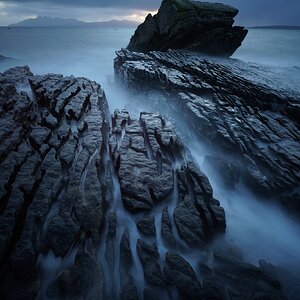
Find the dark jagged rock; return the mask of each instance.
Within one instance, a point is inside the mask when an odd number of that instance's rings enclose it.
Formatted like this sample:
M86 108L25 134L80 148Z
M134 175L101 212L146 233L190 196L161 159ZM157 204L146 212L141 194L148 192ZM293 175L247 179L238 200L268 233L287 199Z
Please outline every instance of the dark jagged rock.
M187 243L188 245L193 246L198 246L205 249L204 239L205 241L203 225L200 214L197 210L192 200L187 196L180 199L179 205L176 208L174 212L174 217L179 234Z
M192 176L198 183L198 187L206 197L206 203L197 204L197 210L211 208L210 214L201 216L200 222L207 222L205 218L213 218L215 201L212 197L212 191L207 179L190 160L188 152L170 126L159 114L141 113L139 120L131 119L127 111L117 112L113 115L111 129L106 99L103 91L97 83L85 79L52 74L41 76L34 76L27 67L17 67L0 74L1 133L0 162L1 166L0 181L1 200L0 205L0 248L1 270L0 297L7 299L24 297L29 298L57 297L75 299L81 299L83 294L94 297L94 293L99 293L99 297L120 297L124 299L137 299L137 284L129 269L134 268L131 247L137 247L147 281L164 289L165 283L161 271L158 250L143 241L130 245L129 231L125 229L120 245L116 245L120 226L124 226L124 212L120 214L121 200L133 225L136 218L129 213L153 210L153 214L146 212L137 223L141 231L156 238L156 232L163 230L154 226L155 218L162 216L162 209L154 219L154 209L163 202L174 207L178 204L176 169L175 165L182 164L181 176ZM171 221L172 215L168 216L164 213L164 236L175 244ZM181 183L183 196L187 196L193 189L186 183ZM214 222L208 233L203 227L203 235L210 234L218 230L218 222ZM116 290L117 283L111 280L120 269L120 288ZM70 288L78 278L79 282L74 290ZM111 285L103 287L104 277ZM120 260L117 256L116 247L120 247ZM118 186L121 194L116 197ZM48 270L51 259L52 270ZM200 241L205 245L207 240Z
M233 28L234 18L238 13L238 10L228 5L188 0L164 0L157 14L153 16L149 14L143 23L139 26L131 39L127 49L138 52L159 51L165 51L169 49L187 49L197 51L211 55L224 56L228 57L232 55L241 44L247 34L247 30L243 27L235 26Z
M214 252L214 257L218 260L224 261L228 260L238 262L244 262L244 259L240 249L238 249L236 245L232 244L226 244L224 247L216 249Z
M132 254L130 246L129 235L128 230L125 230L122 236L121 242L120 245L120 257L121 265L123 265L128 268L132 265Z
M164 97L160 99L176 109L199 138L209 149L212 155L219 156L220 151L225 152L221 165L214 166L217 173L224 164L235 165L239 169L240 178L247 186L260 193L279 196L283 193L293 193L300 183L299 169L300 165L299 140L300 142L299 127L300 108L299 103L300 94L289 84L284 84L272 70L265 67L254 66L237 60L212 58L209 60L191 52L185 51L152 52L147 54L135 53L125 50L117 51L115 62L116 74L127 88L145 93L150 97L153 90L160 91ZM230 175L223 172L225 179ZM295 203L291 206L297 207Z
M146 243L141 240L138 240L137 245L137 251L143 266L144 274L146 282L150 284L163 287L165 284L163 276L158 262L159 258L159 255L158 250L156 245L150 245Z
M120 297L123 300L133 300L138 299L137 289L132 276L130 272L129 271L132 267L132 253L130 247L129 234L127 230L123 233L120 245L120 280L121 284Z
M218 282L214 281L205 281L204 280L203 285L204 298L208 300L220 300L224 299L224 296L221 285Z
M125 207L132 212L148 211L152 209L156 202L167 200L173 189L173 173L171 168L166 160L155 160L157 153L161 151L155 133L156 131L169 132L169 128L163 128L162 124L161 117L157 115L142 113L139 120L131 120L127 112L120 113L119 115L117 111L113 117L114 126L111 138L111 147L120 180L122 197ZM147 124L147 118L155 124ZM152 131L148 131L148 125Z
M111 272L113 272L115 259L114 246L114 241L116 234L117 222L117 218L115 213L110 213L108 216L108 231L106 237L106 244L105 257Z
M127 271L122 269L120 272L121 272L121 288L120 299L125 300L138 300L139 298L138 299L137 289L134 283L134 281L132 277Z
M259 267L258 267L245 262L240 250L235 246L224 243L221 248L215 251L214 258L214 265L212 273L209 274L210 278L214 278L214 285L217 284L216 289L208 289L207 292L216 292L220 298L220 293L224 296L225 289L227 289L229 295L229 299L285 299L282 292L283 288L282 284L284 281L281 276L288 278L280 269L272 265L269 265L262 261ZM286 296L289 292L288 289L284 288ZM295 287L293 289L295 292Z
M131 118L127 111L117 112L112 116L110 128L109 114L104 93L98 84L87 79L55 75L33 76L27 66L11 69L0 75L0 170L0 299L7 299L78 299L138 299L143 293L147 299L163 295L175 300L177 296L174 286L186 298L202 296L218 297L223 290L234 297L268 296L281 297L283 291L293 288L287 282L296 283L293 277L286 277L285 272L263 262L257 267L248 264L240 259L237 251L216 251L209 261L202 258L198 247L207 248L209 240L225 228L225 213L219 202L213 196L213 190L207 178L192 161L189 152L172 129L171 125L158 114L142 113L137 120ZM154 215L157 234L149 238L139 234L135 223L137 219L146 220L149 215ZM203 272L197 268L193 270L190 258L184 259L186 253L194 253L199 259L194 265L205 264L211 272ZM164 253L175 247L179 253L168 252L166 259ZM160 235L168 242L162 247ZM154 221L152 216L149 221L152 232ZM153 245L148 244L148 239L155 240ZM202 289L199 281L200 277L204 280ZM261 280L268 288L260 287ZM195 227L189 229L186 223L191 224ZM232 260L231 255L237 256L238 260ZM237 281L240 272L243 278ZM206 257L210 250L205 248ZM185 224L181 214L187 219Z
M123 202L127 210L133 213L150 210L157 204L168 201L173 197L177 207L174 213L175 220L181 237L191 245L206 246L207 238L215 232L225 228L225 214L218 201L213 198L212 189L205 175L188 159L188 155L178 137L172 130L169 122L164 121L159 114L141 113L139 121L131 119L127 111L120 112L116 111L113 117L113 127L110 142L114 160L120 180L121 190ZM138 222L138 227L144 234L147 230L147 235L155 235L154 218L147 219ZM174 186L174 166L178 162L182 163L182 167ZM179 179L181 183L180 197L172 194L177 187ZM190 193L195 190L196 199L191 198ZM189 180L195 181L193 187L188 184Z
M278 281L279 281L282 288L285 292L285 294L286 298L295 300L299 297L300 289L300 278L292 275L289 270L286 269L281 267L275 266L263 260L259 260L259 266L262 271L262 273L269 277L269 278L273 278L273 282L275 277Z
M67 254L71 247L78 237L80 230L80 225L68 215L63 214L61 215L53 216L50 223L48 227L47 235L47 239L50 247L53 251L55 255L63 257Z
M73 266L68 270L64 271L50 286L48 290L47 295L50 299L84 299L85 297L89 299L104 299L104 283L102 271L92 254L86 253L82 250L79 250L76 256L75 262Z
M64 77L57 75L33 76L28 67L17 67L0 74L1 136L0 158L1 168L0 248L1 280L1 298L35 298L39 291L39 286L44 279L38 271L41 267L39 257L48 255L52 250L59 259L66 256L77 244L81 235L91 239L95 246L99 243L103 200L101 188L102 184L98 179L96 161L101 159L98 155L103 142L102 133L107 103L103 92L99 85L84 78ZM71 273L62 275L61 280L71 282L78 274L87 273L82 276L93 276L88 273L99 274L93 280L101 280L101 276L95 255L82 252L76 261ZM86 277L82 277L78 286L83 293L89 281ZM71 106L74 113L74 118L66 118ZM50 130L45 119L52 120Z
M169 246L174 248L176 246L176 242L174 237L172 228L172 224L170 220L169 212L167 207L163 209L162 214L162 218L161 233L166 242Z
M166 278L170 283L175 285L179 290L183 294L190 299L203 299L203 293L202 288L200 284L194 271L187 261L182 258L181 256L174 252L168 252L166 256L166 265L164 269L164 274Z
M226 225L225 218L225 214L218 201L212 198L212 189L206 177L196 167L193 163L189 163L187 168L182 168L177 173L177 177L179 181L179 200L174 212L174 220L180 236L188 245L203 248L205 248L206 240L210 237L212 233L219 230L224 231Z
M235 281L235 284L243 286L243 289L250 291L254 288L252 287L257 285L257 281L263 282L267 285L269 285L275 289L279 290L281 289L280 282L267 275L263 273L261 269L250 264L246 263L227 260L222 260L220 266L215 267L214 271L218 274L224 277Z
M210 275L212 274L212 270L211 269L207 264L201 263L199 265L200 274Z
M213 259L207 258L206 263L200 263L199 276L197 277L196 273L188 262L176 252L171 251L167 253L164 270L165 279L170 283L176 285L181 294L183 299L228 299L267 299L286 299L284 295L291 299L298 299L294 296L299 292L299 285L296 277L291 277L288 271L274 266L263 261L259 262L259 267L246 263L240 251L237 247L226 242L222 242L222 248L215 250L215 254ZM198 278L201 278L201 284Z
M154 236L156 235L155 220L154 216L152 215L151 215L144 217L144 218L137 221L137 227L141 233L142 233L147 236Z
M159 299L158 295L152 290L150 289L144 289L144 300L155 300Z

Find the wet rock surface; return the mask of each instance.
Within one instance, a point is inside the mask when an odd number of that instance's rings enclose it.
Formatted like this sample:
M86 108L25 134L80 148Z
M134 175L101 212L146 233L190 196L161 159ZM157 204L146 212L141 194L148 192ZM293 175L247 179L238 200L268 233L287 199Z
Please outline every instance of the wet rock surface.
M263 195L291 195L291 198L284 197L279 200L287 207L298 210L297 197L297 189L300 185L299 169L300 165L300 146L299 123L300 109L299 102L300 96L299 91L289 85L282 82L271 69L256 65L252 65L236 60L204 57L192 52L184 51L153 52L146 54L131 52L127 50L117 51L117 57L115 61L115 70L118 77L126 87L139 92L145 93L154 100L152 96L153 90L159 91L163 102L171 106L175 112L180 113L185 122L208 148L211 153L206 162L227 186L233 187L237 183L242 181L246 186Z
M181 256L174 252L168 252L166 255L166 265L164 269L164 273L166 278L170 283L175 285L179 290L179 291L190 299L199 299L203 298L201 285L200 284L194 271L187 261L182 258Z
M1 146L0 150L1 174L1 214L0 219L1 271L1 299L28 299L52 297L74 298L91 293L101 294L103 290L103 277L101 267L97 262L94 250L100 240L100 230L103 220L103 209L104 199L102 186L97 167L101 160L99 154L103 145L103 124L106 120L105 115L107 104L103 91L99 85L84 78L66 77L58 75L33 76L28 67L19 67L9 70L0 75L1 103ZM88 284L93 284L95 291L89 290ZM87 243L92 245L88 250ZM73 287L76 281L76 291Z
M128 50L140 52L157 51L165 51L169 49L187 49L211 55L230 57L241 44L247 34L247 30L243 27L237 26L233 26L234 21L234 17L238 14L238 10L230 6L222 4L185 0L164 0L157 14L153 16L149 14L141 25L137 29L132 37L128 46Z
M214 251L209 242L217 235L225 231L225 213L218 200L214 199L212 189L207 178L195 164L169 123L158 114L142 112L138 119L132 119L127 111L117 111L110 117L104 92L98 84L87 79L55 75L33 76L28 67L19 67L0 74L1 132L0 163L1 170L0 245L0 299L229 299L281 299L291 285L297 286L294 278L275 266L261 261L259 268L244 262L238 251L226 250L226 242L222 246L222 251Z

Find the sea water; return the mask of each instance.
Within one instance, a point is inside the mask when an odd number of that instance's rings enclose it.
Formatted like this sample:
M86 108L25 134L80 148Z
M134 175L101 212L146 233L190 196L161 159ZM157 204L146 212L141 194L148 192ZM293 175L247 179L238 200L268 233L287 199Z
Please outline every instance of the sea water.
M86 77L99 82L105 90L111 111L117 108L127 108L136 117L140 111L148 111L159 110L162 115L171 119L176 119L166 107L153 105L143 97L138 101L131 95L127 93L114 81L113 60L115 56L115 51L126 46L135 29L130 27L125 28L11 28L1 27L0 32L0 54L14 59L0 62L0 72L17 65L29 65L34 74L56 73ZM234 191L229 191L221 187L215 177L210 175L209 170L205 170L213 186L215 195L220 201L226 212L227 226L225 237L238 245L243 251L248 261L257 264L259 259L265 259L273 263L300 270L300 259L299 255L300 243L300 226L295 220L273 204L267 203L253 195L246 187L240 186ZM274 30L250 29L247 37L233 57L249 62L270 66L281 76L282 80L289 80L295 89L300 89L300 31L294 30ZM192 139L184 139L201 168L206 153L205 146ZM184 122L174 122L175 130L180 133L185 125Z

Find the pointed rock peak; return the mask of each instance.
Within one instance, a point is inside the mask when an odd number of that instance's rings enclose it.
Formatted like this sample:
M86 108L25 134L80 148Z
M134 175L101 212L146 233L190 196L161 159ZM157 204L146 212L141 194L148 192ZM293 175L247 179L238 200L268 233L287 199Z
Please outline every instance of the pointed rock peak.
M209 55L229 57L240 47L242 42L246 36L247 31L244 27L234 26L234 18L238 13L237 9L228 5L218 3L214 3L185 0L164 0L157 14L152 17L148 15L144 22L138 27L127 48L132 51L140 52L159 51L166 51L169 49L185 49L204 53Z

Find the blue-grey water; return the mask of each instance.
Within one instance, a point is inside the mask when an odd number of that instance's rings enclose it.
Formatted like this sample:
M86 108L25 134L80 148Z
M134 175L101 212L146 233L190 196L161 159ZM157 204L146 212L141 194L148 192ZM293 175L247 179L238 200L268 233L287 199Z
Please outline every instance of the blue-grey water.
M0 62L0 73L11 66L28 64L34 74L55 73L87 77L100 83L105 90L111 111L117 108L127 108L135 114L142 110L150 111L154 109L149 102L137 101L120 89L114 81L113 62L116 49L125 48L135 28L12 28L0 28L0 55L14 58L14 60ZM236 191L227 191L221 188L213 176L209 176L215 191L215 196L219 198L226 211L228 229L225 237L233 241L242 248L248 260L255 263L262 258L277 264L300 269L300 259L299 255L300 243L300 227L287 215L275 206L268 205L258 199L243 187L239 187ZM235 53L234 58L250 62L272 66L282 80L290 82L296 89L300 89L300 31L294 30L271 30L251 29L241 48ZM201 167L206 148L198 142L188 143L194 157ZM159 112L170 117L163 108Z
M84 76L97 81L109 92L111 80L113 79L113 59L115 56L115 50L126 47L135 28L63 28L59 27L55 28L40 27L26 28L14 28L0 27L0 55L11 57L17 60L0 63L0 72L11 66L28 64L34 74L40 74L52 72L67 75ZM263 64L277 68L277 72L284 78L288 75L289 79L296 85L300 82L300 30L278 30L250 29L248 34L243 44L232 57L246 61Z
M237 51L234 56L235 57L246 61L253 62L275 66L300 68L300 30L289 30L267 29L249 29L248 34L242 46Z

